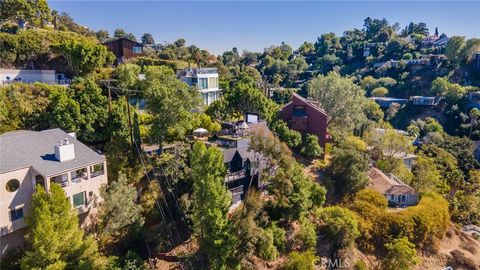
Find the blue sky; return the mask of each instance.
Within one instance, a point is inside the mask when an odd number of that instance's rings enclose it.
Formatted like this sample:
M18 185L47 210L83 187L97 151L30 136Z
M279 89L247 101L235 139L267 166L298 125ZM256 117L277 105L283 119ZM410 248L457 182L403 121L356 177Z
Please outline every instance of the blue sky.
M57 1L49 0L50 8L69 13L75 21L94 30L105 29L112 33L118 27L135 34L139 38L145 32L151 33L157 43L172 42L179 38L185 38L188 44L193 44L217 54L234 47L243 50L261 51L272 44L279 44L284 41L295 49L304 41L314 42L322 33L333 32L340 35L345 29L361 28L366 17L379 18L385 17L389 22L398 22L403 26L411 21L427 23L432 33L437 25L440 32L449 35L463 35L467 37L480 37L480 1L470 1L466 2L428 1L421 2L407 1L396 2L392 1L339 1L333 2L321 1L317 2L311 1L212 1L208 2L198 1L177 1L173 2L161 1Z

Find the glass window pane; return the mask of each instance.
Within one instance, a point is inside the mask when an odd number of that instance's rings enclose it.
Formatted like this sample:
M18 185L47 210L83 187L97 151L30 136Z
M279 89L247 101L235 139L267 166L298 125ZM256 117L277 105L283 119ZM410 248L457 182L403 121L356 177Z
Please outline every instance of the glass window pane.
M14 209L10 211L11 219L13 221L23 218L23 208L17 208L19 209Z
M73 204L75 208L85 205L85 193L83 192L79 193L78 193L74 195L73 196Z

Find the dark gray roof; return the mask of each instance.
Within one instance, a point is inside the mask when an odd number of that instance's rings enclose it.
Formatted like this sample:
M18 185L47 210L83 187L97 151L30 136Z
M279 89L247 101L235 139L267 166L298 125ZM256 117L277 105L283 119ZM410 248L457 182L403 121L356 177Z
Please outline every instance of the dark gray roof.
M97 153L79 141L73 138L60 129L51 129L39 132L22 130L9 132L0 135L0 173L11 171L32 166L33 169L44 176L48 176L83 167L104 161L105 157ZM74 145L75 159L71 161L61 162L55 159L54 146L61 140L66 138Z
M233 158L237 150L237 148L220 148L224 151L223 152L224 163L230 163Z
M250 159L252 162L254 158L254 151L249 149L248 147L244 147L242 148L226 148L222 149L223 153L224 163L226 163L231 162L237 151L243 160Z

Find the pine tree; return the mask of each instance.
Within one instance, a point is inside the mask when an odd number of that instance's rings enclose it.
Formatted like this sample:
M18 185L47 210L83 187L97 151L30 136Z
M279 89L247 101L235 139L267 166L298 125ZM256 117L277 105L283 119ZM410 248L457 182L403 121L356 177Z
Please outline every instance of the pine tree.
M193 184L193 214L192 219L194 226L194 231L199 241L201 248L208 256L212 269L224 269L231 266L234 249L236 241L236 237L232 233L232 225L229 221L227 215L229 207L231 203L231 196L225 186L224 181L226 170L224 165L221 151L214 147L207 148L203 143L197 142L194 146L191 160Z
M129 186L127 177L122 173L120 173L117 181L111 183L108 188L104 188L100 191L104 200L100 208L100 223L104 233L107 235L117 236L121 236L126 234L133 224L143 224L143 219L141 215L142 211L142 206L135 203L137 195L135 187Z
M26 219L28 227L28 232L26 236L26 240L28 247L25 255L21 260L21 269L47 269L51 270L64 269L105 269L107 262L106 258L101 256L98 251L98 247L91 237L83 240L83 231L79 227L78 218L76 212L71 209L70 202L67 200L64 192L60 186L52 183L48 194L41 186L37 186L37 191L33 194L31 214Z

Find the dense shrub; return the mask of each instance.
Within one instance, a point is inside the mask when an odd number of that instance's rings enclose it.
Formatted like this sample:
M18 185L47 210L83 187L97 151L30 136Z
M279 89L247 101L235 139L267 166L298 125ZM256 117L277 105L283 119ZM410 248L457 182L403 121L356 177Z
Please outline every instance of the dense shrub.
M313 158L314 157L318 157L322 155L324 151L323 150L321 146L319 145L317 136L312 134L307 134L304 138L302 145L301 152L302 155Z
M277 250L282 251L285 249L286 243L287 242L285 230L282 228L272 225L267 229L272 231L272 232L275 248L276 246Z
M305 248L315 248L317 243L317 237L316 226L311 221L306 218L301 218L300 221L300 230L297 236L300 241Z
M384 244L391 242L396 238L407 237L407 239L418 247L426 247L435 243L435 239L441 238L447 230L450 219L448 209L448 202L440 195L431 193L423 195L420 203L416 206L410 207L400 212L387 212L384 206L385 204L380 198L369 191L362 191L355 199L354 203L351 207L357 214L359 221L359 229L361 233L357 242L360 248L368 252L372 252L374 248L383 248Z
M287 259L287 261L284 267L285 270L311 270L315 269L315 260L318 258L315 256L313 251L309 250L310 251L300 252L294 251L290 253Z
M268 229L267 229L263 231L263 233L258 242L258 246L257 248L259 257L266 260L275 260L278 256L279 254L274 244L274 240L273 231Z
M280 120L279 120L272 124L272 128L273 132L277 134L281 140L285 142L289 147L293 148L299 146L301 142L301 134L298 132L290 129L284 121Z
M330 206L322 209L318 209L317 214L320 224L320 229L324 232L333 240L336 247L341 248L346 247L353 243L359 235L357 216L351 211L349 209L338 206Z

